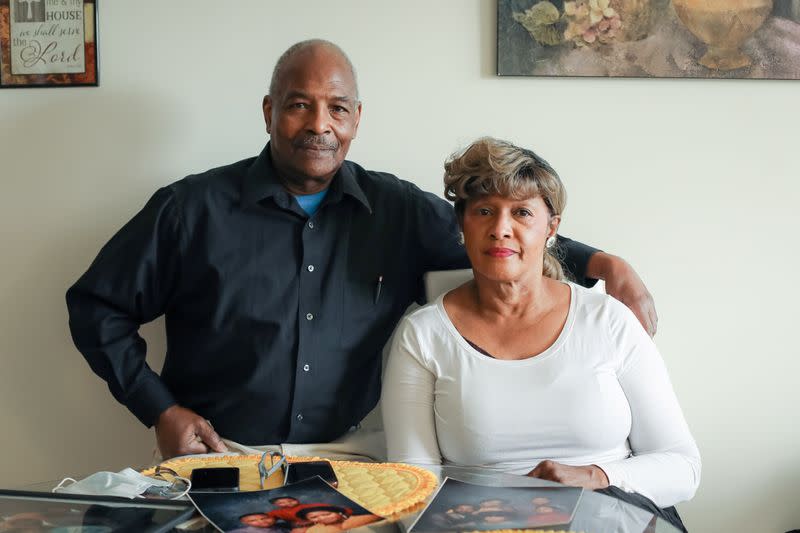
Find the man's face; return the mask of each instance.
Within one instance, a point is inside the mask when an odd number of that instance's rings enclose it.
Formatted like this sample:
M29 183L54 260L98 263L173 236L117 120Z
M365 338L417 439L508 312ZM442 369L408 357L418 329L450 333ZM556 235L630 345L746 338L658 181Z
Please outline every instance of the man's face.
M271 151L274 164L291 193L308 194L320 191L325 188L343 163L352 140L356 134L360 118L361 106L357 100L355 81L346 60L337 52L322 45L299 52L288 61L279 80L276 94L265 96L263 108L267 129L271 136Z
M291 498L279 498L273 502L275 506L284 508L287 507L292 507L298 504L298 500Z
M275 519L265 514L251 514L240 518L240 522L245 525L255 527L268 528L274 525L276 521Z

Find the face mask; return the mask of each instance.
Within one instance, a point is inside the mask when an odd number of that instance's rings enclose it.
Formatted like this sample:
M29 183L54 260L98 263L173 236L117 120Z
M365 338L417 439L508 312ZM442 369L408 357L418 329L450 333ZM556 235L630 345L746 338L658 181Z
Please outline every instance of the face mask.
M154 488L163 492L173 485L168 481L151 478L143 475L130 468L126 468L118 473L103 471L95 473L79 481L70 478L66 478L54 488L52 492L92 495L102 495L134 498L139 496L149 489ZM188 484L187 489L176 497L182 497L188 490ZM72 484L65 485L66 481L72 481Z

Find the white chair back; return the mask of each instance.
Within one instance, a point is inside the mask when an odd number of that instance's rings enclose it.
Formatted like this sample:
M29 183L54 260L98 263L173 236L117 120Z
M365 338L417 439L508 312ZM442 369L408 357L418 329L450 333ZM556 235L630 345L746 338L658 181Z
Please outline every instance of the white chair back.
M427 302L432 302L442 294L447 292L459 286L469 280L473 278L473 274L472 269L464 269L460 270L438 271L427 272L424 276L425 292Z

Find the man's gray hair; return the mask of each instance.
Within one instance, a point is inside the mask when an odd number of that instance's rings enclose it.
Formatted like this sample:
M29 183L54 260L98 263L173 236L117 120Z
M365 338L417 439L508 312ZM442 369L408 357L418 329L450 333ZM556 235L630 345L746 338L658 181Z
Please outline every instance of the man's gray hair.
M350 70L354 81L356 93L356 100L359 101L358 83L355 68L347 55L339 46L332 42L322 39L309 39L297 43L288 48L278 59L272 73L269 89L269 95L274 96L277 92L287 65L292 58L299 53L312 48L319 47L323 47L331 49L337 53L344 59Z

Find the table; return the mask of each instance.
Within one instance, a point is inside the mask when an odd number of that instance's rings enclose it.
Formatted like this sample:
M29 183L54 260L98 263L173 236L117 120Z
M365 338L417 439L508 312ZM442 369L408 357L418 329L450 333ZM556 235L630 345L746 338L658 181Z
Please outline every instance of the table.
M586 490L583 494L570 527L570 531L590 533L676 533L679 531L668 523L656 518L648 512L614 498ZM464 482L489 486L507 487L518 486L542 487L559 485L555 483L534 478L493 472L485 469L450 466L433 467L424 466L431 471L442 481L448 477ZM421 512L421 510L404 517L395 523L378 523L360 528L356 531L383 533L406 532ZM27 490L49 492L59 481L55 480L17 488L21 490ZM191 530L197 533L209 533L217 530L209 526L204 528Z

